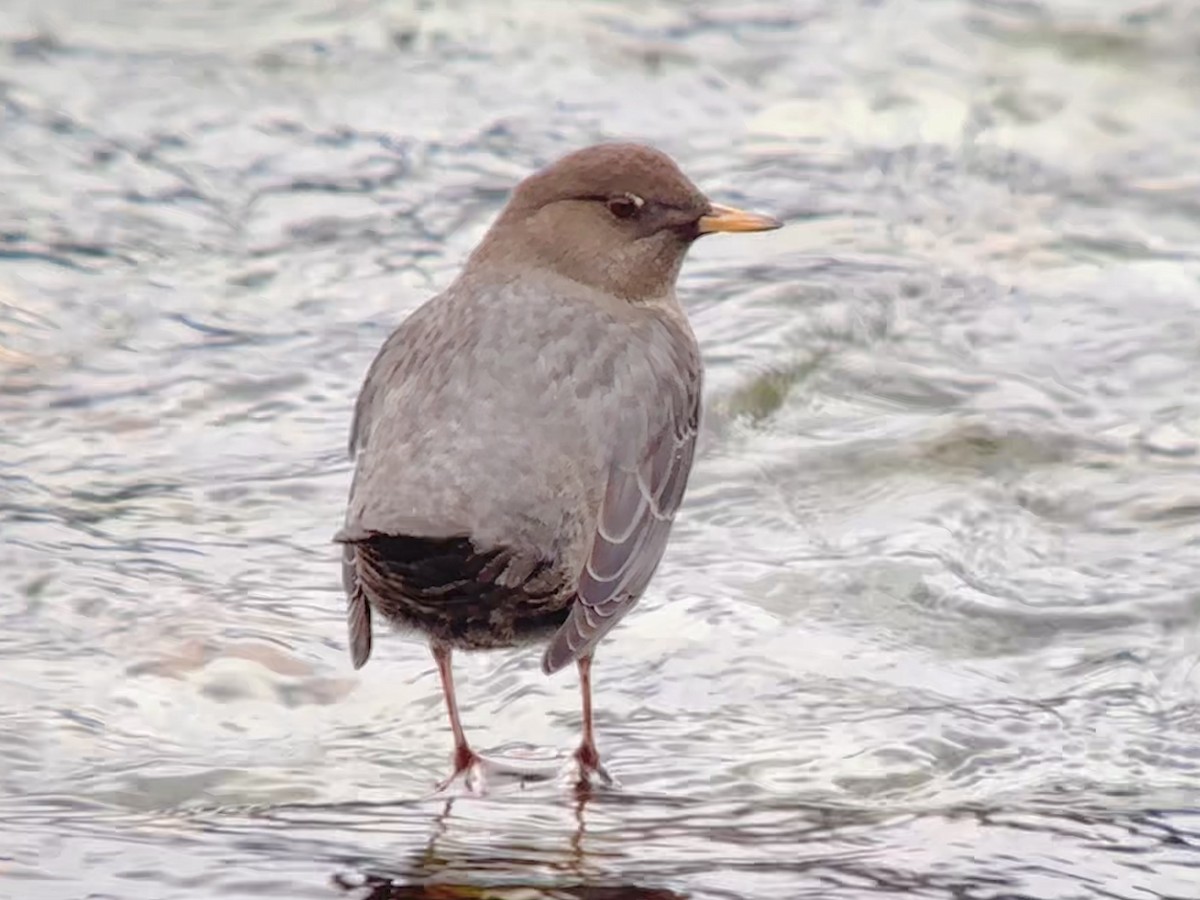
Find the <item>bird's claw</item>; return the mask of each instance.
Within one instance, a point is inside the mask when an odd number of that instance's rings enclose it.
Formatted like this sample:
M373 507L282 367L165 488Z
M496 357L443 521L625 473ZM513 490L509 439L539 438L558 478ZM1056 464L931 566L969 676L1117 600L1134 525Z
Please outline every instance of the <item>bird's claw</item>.
M520 781L541 781L553 778L558 771L559 763L554 761L483 757L466 747L455 752L453 773L436 786L435 792L440 794L461 779L468 794L479 796L485 794L491 781L509 779Z
M594 746L589 744L583 744L576 751L574 755L576 777L576 784L579 789L589 790L598 785L605 787L616 787L618 783L600 761L599 755Z

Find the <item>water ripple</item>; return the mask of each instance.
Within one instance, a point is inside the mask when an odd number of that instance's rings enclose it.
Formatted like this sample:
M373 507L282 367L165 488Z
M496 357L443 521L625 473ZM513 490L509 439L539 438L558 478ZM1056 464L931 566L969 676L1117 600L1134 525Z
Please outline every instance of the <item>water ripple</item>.
M1188 3L955 2L845 5L777 0L542 6L461 2L409 9L369 3L187 4L131 20L114 8L60 0L0 9L0 558L0 894L137 898L235 896L689 898L1171 898L1192 896L1197 877L1200 704L1200 471L1198 190L1200 139L1194 92L1199 21ZM596 658L597 729L622 789L581 796L559 784L501 784L490 797L428 797L450 750L434 665L418 641L384 640L361 673L348 666L334 545L351 470L344 450L354 389L389 328L451 277L523 173L582 143L635 135L664 147L717 199L772 211L790 224L772 235L700 242L680 284L709 365L702 455L670 551L646 599ZM476 744L567 757L580 725L573 678L544 679L531 652L457 659L462 715Z

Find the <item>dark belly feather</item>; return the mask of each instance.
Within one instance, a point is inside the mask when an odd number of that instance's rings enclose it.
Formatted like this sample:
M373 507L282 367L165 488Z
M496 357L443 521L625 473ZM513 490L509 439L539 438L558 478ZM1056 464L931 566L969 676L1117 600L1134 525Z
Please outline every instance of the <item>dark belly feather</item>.
M514 579L513 554L503 547L479 553L467 537L440 539L390 535L376 535L352 543L346 561L352 581L351 605L369 603L371 609L402 629L418 630L451 647L473 649L508 647L547 638L566 620L573 595L549 560L523 567L529 571Z

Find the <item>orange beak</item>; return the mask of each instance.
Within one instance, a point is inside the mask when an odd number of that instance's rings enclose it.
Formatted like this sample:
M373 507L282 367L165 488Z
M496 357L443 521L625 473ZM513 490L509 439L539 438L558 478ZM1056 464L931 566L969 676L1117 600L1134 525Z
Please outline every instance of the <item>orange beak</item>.
M698 220L698 227L701 234L717 232L757 232L778 229L783 223L769 216L745 211L733 207L712 203L709 212Z

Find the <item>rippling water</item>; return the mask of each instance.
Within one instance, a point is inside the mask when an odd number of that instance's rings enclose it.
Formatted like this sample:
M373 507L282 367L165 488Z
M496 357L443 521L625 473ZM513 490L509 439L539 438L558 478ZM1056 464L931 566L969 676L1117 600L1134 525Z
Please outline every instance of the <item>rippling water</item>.
M416 3L314 0L156 4L16 0L0 7L0 860L0 895L25 898L394 897L743 898L1193 898L1200 895L1200 9L1190 2L900 2ZM710 368L705 442L675 541L648 596L596 659L599 742L624 787L581 800L555 784L504 785L485 798L428 796L448 763L449 739L431 659L419 643L384 641L361 674L348 665L334 547L350 473L343 449L353 395L375 349L397 321L450 278L518 178L565 151L603 138L634 136L664 147L714 196L786 217L783 232L701 242L681 284ZM460 657L460 700L479 746L573 747L579 722L574 678L545 679L531 652Z

